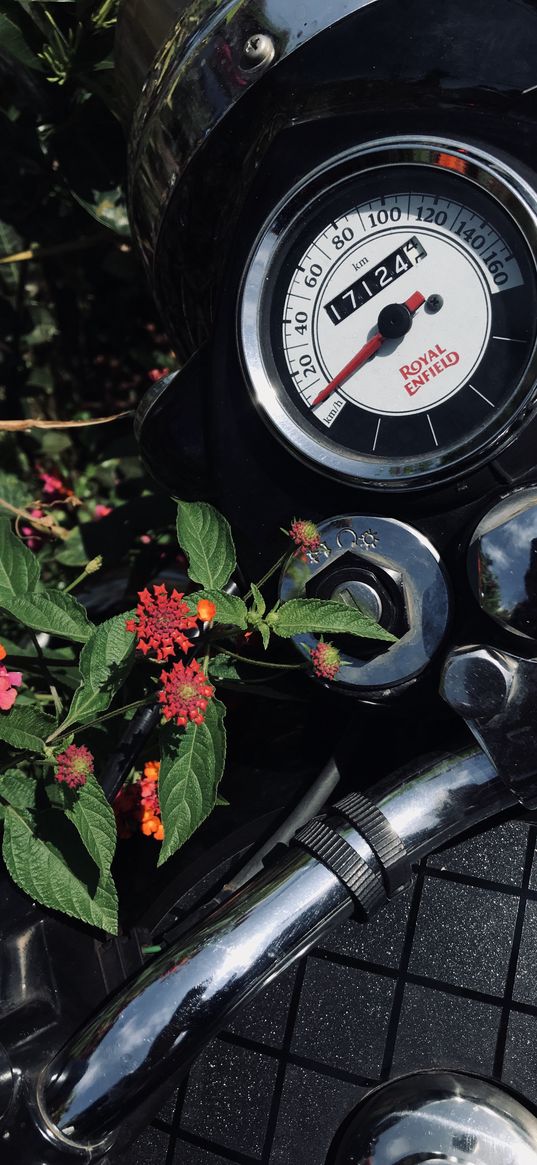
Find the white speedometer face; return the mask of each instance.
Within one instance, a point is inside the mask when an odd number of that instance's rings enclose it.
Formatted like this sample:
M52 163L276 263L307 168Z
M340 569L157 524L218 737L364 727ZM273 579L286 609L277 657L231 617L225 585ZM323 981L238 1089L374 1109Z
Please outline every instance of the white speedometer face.
M413 482L449 470L473 452L481 454L505 428L506 412L513 414L534 386L533 360L537 311L535 262L527 237L535 228L534 210L510 186L500 203L501 182L447 149L431 154L430 164L409 164L404 160L368 168L347 178L334 180L282 229L268 229L256 252L246 281L242 312L242 337L248 375L258 403L280 435L321 469L364 482Z

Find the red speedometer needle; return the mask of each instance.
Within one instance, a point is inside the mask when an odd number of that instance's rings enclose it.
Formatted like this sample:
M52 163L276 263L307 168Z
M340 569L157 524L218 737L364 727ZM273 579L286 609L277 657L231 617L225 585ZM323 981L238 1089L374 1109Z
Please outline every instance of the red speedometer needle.
M403 336L410 329L412 316L425 302L425 298L420 292L416 292L402 304L393 304L383 309L379 316L378 323L379 329L327 385L321 390L313 401L310 407L314 408L328 398L331 394L337 388L374 355L388 338L397 338ZM389 313L393 314L393 320L389 321Z

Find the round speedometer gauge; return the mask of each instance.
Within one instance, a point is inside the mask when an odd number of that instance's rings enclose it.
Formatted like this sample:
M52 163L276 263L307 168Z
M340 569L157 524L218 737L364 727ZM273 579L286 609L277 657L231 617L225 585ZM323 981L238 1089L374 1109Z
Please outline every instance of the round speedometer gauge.
M492 456L510 440L530 414L536 393L537 253L537 196L526 180L502 160L475 148L453 143L402 138L373 143L317 171L281 203L259 237L245 272L240 303L240 337L244 366L251 393L264 418L292 451L325 473L363 485L414 488L450 478Z

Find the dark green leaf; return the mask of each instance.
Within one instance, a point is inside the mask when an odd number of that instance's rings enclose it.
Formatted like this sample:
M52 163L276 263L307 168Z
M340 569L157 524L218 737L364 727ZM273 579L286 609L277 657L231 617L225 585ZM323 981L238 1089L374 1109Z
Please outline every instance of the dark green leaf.
M38 753L43 753L45 747L44 742L55 727L55 720L32 708L19 709L15 707L8 713L0 713L0 739L14 747Z
M181 501L178 506L177 517L177 533L179 544L189 559L189 575L192 580L207 588L221 588L226 585L236 565L235 549L230 528L226 519L213 507L206 503L190 503Z
M0 517L0 589L2 593L21 596L29 591L33 591L39 580L39 564L35 555L12 533L9 520Z
M225 654L221 653L210 659L208 670L209 676L215 679L240 680L234 661Z
M218 785L223 772L226 748L226 738L224 724L225 709L221 703L213 698L208 702L204 722L199 726L191 722L185 729L179 729L171 721L161 729L161 764L159 778L159 798L164 829L164 839L159 859L159 865L166 861L191 835L212 810L215 804Z
M186 596L190 610L196 615L196 606L200 599L206 598L213 602L216 608L215 622L224 625L232 625L244 630L247 625L247 609L245 603L238 596L230 595L216 589L206 589Z
M53 785L50 790L59 796L51 796L52 803L61 806L66 815L74 825L88 852L102 873L109 873L116 846L116 829L114 812L107 800L101 787L94 777L89 777L85 784L75 791L68 788L64 785Z
M107 620L92 631L80 655L79 668L83 680L75 694L66 719L61 728L67 728L72 724L93 718L108 707L112 699L124 682L133 664L136 642L136 636L125 630L125 622L135 612L127 612Z
M315 599L291 599L267 616L267 621L278 636L288 638L305 632L334 633L350 633L362 637L394 642L396 638L364 613L341 602Z
M5 811L3 846L3 857L9 873L18 886L31 897L47 907L58 910L114 934L117 934L117 894L110 874L102 875L87 856L86 862L73 846L65 830L57 822L53 831L53 838L37 834L35 820L27 811L8 806ZM55 818L61 818L62 814L54 813Z
M36 631L46 632L55 636L79 642L86 642L94 629L88 618L84 607L69 594L60 591L50 590L28 593L20 593L14 594L4 588L0 588L0 607L24 625Z
M31 808L35 807L36 789L36 781L18 769L10 769L0 774L0 796L11 805L17 808Z
M43 71L43 64L36 56L27 43L20 28L6 13L2 12L0 16L0 43L3 50L24 65L38 71Z

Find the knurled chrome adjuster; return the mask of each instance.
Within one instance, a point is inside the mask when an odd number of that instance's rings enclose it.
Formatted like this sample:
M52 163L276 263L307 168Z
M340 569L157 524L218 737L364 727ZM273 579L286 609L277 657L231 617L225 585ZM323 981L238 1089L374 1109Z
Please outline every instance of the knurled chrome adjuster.
M404 844L380 809L364 795L360 793L352 793L336 803L333 808L345 818L367 842L375 855L380 865L387 894L389 898L411 882L411 866Z
M342 883L352 898L360 913L366 918L386 902L386 894L382 877L371 869L360 855L323 819L316 818L308 823L295 834L293 842L303 848L329 869Z

